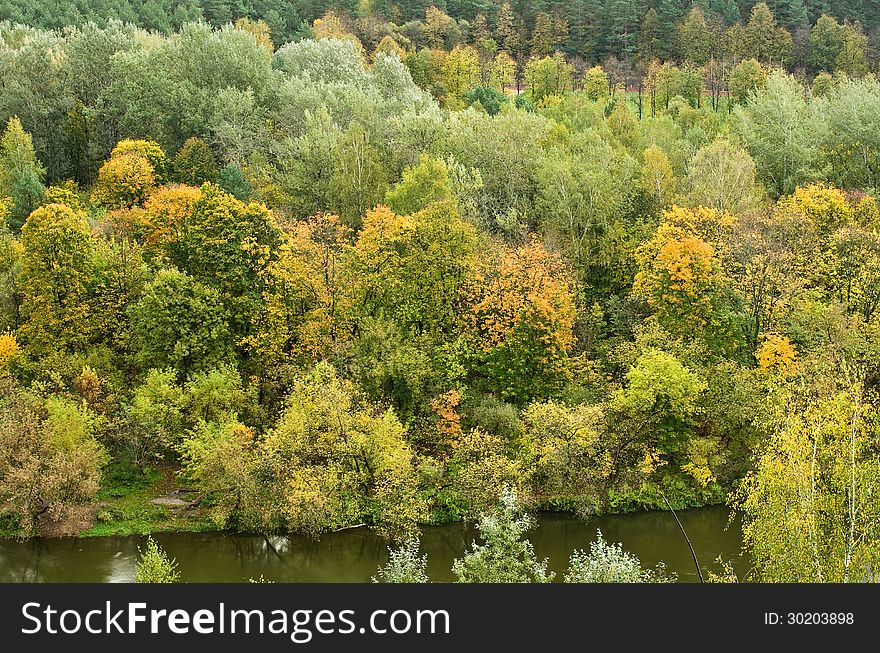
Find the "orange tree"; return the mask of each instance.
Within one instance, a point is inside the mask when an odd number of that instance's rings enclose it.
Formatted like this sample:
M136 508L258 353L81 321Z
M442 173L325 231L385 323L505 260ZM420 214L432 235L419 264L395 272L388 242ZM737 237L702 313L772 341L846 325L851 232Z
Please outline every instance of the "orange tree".
M547 251L536 238L518 248L503 247L480 261L468 292L468 315L472 340L475 346L477 364L473 370L487 390L517 404L548 397L561 388L565 378L565 360L574 343L573 328L575 313L574 300L568 272L561 258Z

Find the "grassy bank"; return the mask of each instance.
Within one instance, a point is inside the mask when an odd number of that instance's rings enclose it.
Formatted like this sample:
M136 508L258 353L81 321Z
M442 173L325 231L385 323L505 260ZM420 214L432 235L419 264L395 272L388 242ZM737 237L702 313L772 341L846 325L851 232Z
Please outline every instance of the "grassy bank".
M203 509L173 507L153 504L152 500L166 496L181 485L176 477L177 469L173 467L148 468L142 472L133 467L122 465L114 465L107 468L98 497L93 526L79 533L81 537L146 534L160 532L197 532L219 530Z

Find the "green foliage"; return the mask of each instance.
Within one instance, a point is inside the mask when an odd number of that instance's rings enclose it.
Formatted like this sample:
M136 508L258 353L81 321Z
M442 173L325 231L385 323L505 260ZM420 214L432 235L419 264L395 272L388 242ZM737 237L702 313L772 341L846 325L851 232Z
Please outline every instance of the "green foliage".
M42 200L45 190L43 183L46 171L36 156L31 135L25 131L19 118L15 116L9 119L0 141L0 198L7 197L12 200L9 215L6 220L7 225L14 229L20 228L28 214L36 208Z
M812 399L783 392L779 414L771 416L775 428L768 444L740 494L746 544L754 557L760 578L768 582L866 582L873 578L880 551L880 532L871 507L880 481L873 451L877 428L874 410L865 400L862 388L854 384L824 397Z
M184 376L229 360L232 356L231 339L225 310L220 296L217 291L198 282L188 275L175 269L161 270L155 280L145 287L142 297L129 311L133 336L140 363L144 369L172 367Z
M173 166L173 176L177 182L194 186L199 186L206 182L217 182L218 174L216 159L211 149L203 139L192 137L187 140L174 157Z
M85 214L62 204L51 204L37 209L30 215L22 228L21 245L21 271L19 279L21 291L21 312L26 321L21 332L26 345L36 353L44 353L56 348L73 350L84 346L88 339L90 330L89 295L91 281L93 240Z
M570 558L569 568L564 577L565 583L633 583L656 582L675 582L675 576L668 577L662 564L655 570L643 569L638 558L622 549L622 544L607 543L599 529L596 540L591 544L589 553L577 549Z
M501 583L552 582L554 575L547 567L547 560L538 561L534 554L532 544L522 536L534 525L531 518L523 512L515 493L507 491L500 496L498 506L493 512L482 515L477 525L483 544L473 542L470 549L463 557L454 561L452 569L459 582L474 583Z
M415 539L407 542L396 549L389 548L389 562L378 568L377 575L371 578L374 583L425 583L430 582L426 573L427 559L427 554L419 555L419 540Z
M175 583L180 582L180 573L175 559L169 557L150 536L144 550L138 548L139 558L136 566L135 583Z
M491 116L497 115L508 98L502 92L490 87L481 86L477 86L464 94L464 99L472 106L478 105Z
M96 439L101 424L100 419L85 406L57 397L44 400L21 388L8 378L0 378L3 391L0 395L0 436L2 447L0 463L0 499L17 515L22 533L31 534L36 530L37 519L41 514L71 536L65 521L70 517L75 524L79 508L95 499L101 476L101 470L107 459L105 449Z
M252 185L248 182L240 167L230 163L219 172L218 178L218 182L219 187L239 200L246 201L250 198L254 190Z
M391 210L400 215L408 215L419 212L433 202L442 202L452 199L452 190L446 164L442 161L431 158L424 154L420 156L418 165L406 168L403 172L401 180L395 187L386 193L385 200Z

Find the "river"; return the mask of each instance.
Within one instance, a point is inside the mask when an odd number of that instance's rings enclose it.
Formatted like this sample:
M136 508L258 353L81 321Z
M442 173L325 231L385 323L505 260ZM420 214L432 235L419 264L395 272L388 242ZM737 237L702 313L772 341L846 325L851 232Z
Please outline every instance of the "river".
M241 582L261 576L277 582L366 582L387 559L387 543L366 527L326 534L318 540L295 536L265 537L224 533L180 533L156 534L155 539L178 563L183 582ZM588 549L599 527L608 542L619 542L649 567L663 560L669 571L676 572L681 582L694 582L698 579L691 554L671 512L646 512L598 517L585 521L559 513L538 514L538 526L528 534L540 559L547 557L560 580L573 549ZM24 541L0 540L0 582L132 582L138 547L146 541L144 537L99 537L95 538L32 539ZM720 506L678 512L703 569L720 570L716 557L731 562L740 577L748 571L749 563L741 551L741 526L735 521L728 525L729 510ZM432 581L454 581L451 569L453 558L460 557L475 536L473 528L458 524L422 528L422 551L428 553L428 574Z

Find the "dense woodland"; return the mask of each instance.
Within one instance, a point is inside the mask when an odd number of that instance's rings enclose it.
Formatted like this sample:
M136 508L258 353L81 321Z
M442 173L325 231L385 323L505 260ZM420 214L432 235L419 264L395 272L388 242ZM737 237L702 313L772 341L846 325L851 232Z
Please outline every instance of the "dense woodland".
M873 579L880 551L877 391L880 368L880 94L872 36L880 16L870 3L838 3L836 19L815 2L707 3L688 9L666 0L647 11L637 2L477 4L337 7L204 2L126 4L69 2L69 15L35 3L4 3L0 28L0 508L5 532L81 532L92 522L118 521L114 500L162 471L199 493L200 508L215 528L314 534L365 522L403 543L424 523L477 518L513 490L525 506L590 513L731 503L744 514L746 541L762 580L835 581Z

